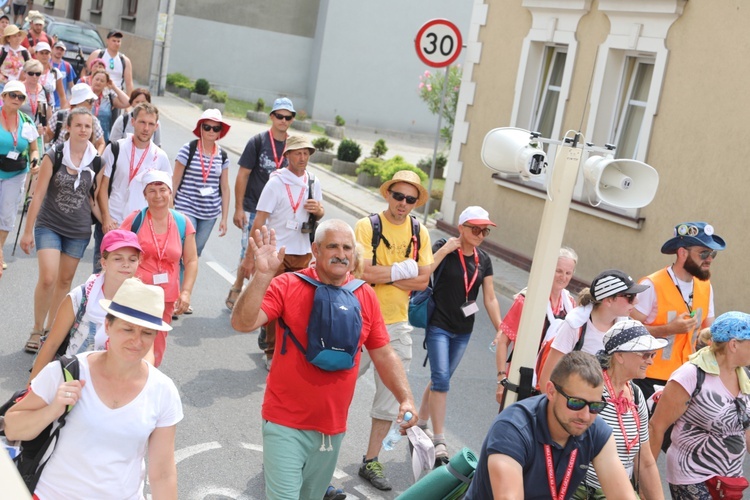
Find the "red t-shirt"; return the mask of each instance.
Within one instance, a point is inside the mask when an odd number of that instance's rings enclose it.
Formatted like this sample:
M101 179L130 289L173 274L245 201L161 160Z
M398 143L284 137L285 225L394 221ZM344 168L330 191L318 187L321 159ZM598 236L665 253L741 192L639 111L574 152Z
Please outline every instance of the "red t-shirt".
M164 290L166 303L173 302L179 298L180 289L179 270L179 263L183 250L178 228L176 223L170 212L171 221L168 233L158 234L152 233L148 215L143 219L138 232L138 240L143 252L142 257L135 275L145 284L154 284L154 274L168 273L168 282L159 284ZM119 229L130 230L133 220L140 211L133 211L122 223ZM190 220L186 218L186 235L194 234L195 230ZM157 244L160 252L164 249L165 241L167 242L161 262L158 257ZM156 237L156 245L153 238Z
M54 44L54 40L48 35L43 31L38 38L34 38L33 34L31 35L34 40L34 48L38 42L47 42L51 48ZM29 45L28 35L23 38L21 45L28 49L30 49L30 43Z
M276 338L277 345L272 368L268 376L262 411L262 418L276 424L296 429L317 431L329 436L345 432L348 413L356 383L361 352L356 356L354 368L332 372L323 370L310 363L289 338L286 343L286 354L280 354L284 331L279 328ZM303 347L307 347L307 325L313 303L315 288L292 273L285 273L273 279L264 297L261 307L270 320L281 317L293 332L306 332L296 336ZM379 349L389 343L389 338L373 287L363 285L354 292L361 305L362 323L360 346L364 345L369 350ZM317 279L314 268L306 268L300 272Z

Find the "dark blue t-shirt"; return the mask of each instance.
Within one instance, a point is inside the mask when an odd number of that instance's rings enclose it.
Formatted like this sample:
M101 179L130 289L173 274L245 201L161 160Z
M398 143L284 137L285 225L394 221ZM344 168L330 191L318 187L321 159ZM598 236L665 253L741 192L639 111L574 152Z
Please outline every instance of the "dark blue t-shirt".
M274 147L275 145L276 158L282 159L278 168L284 168L287 164L287 160L282 156L285 148L285 141L274 140L274 146L272 146L269 130L255 136L249 140L238 162L241 168L251 169L248 179L243 202L243 210L247 212L256 212L257 203L264 187L268 181L271 172L277 170L277 166L274 156Z
M584 477L590 461L598 455L612 434L612 430L601 417L597 416L593 424L580 437L570 437L564 448L553 441L550 435L546 416L548 401L546 394L523 400L503 410L495 419L483 444L476 472L465 498L482 500L493 498L488 468L488 454L504 454L514 459L522 466L523 472L524 496L526 500L551 498L547 476L544 449L544 444L550 444L552 448L552 458L555 466L557 486L559 488L568 466L570 455L575 448L579 449L566 498L571 498Z

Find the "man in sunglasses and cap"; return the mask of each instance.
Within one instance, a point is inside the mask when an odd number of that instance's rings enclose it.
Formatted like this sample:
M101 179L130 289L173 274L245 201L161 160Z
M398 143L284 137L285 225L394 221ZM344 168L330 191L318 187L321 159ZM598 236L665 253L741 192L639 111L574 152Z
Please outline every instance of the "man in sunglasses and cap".
M658 352L644 379L634 381L640 388L647 399L655 393L654 385L664 386L674 371L687 361L689 356L695 351L695 345L700 329L708 327L713 323L715 317L713 288L710 282L710 267L718 251L725 249L726 245L723 239L715 234L713 226L705 222L686 222L675 226L673 237L662 245L661 254L675 254L675 263L642 279L641 283L652 285L638 295L638 301L631 313L632 318L642 322L654 337L667 339L669 344Z
M381 185L380 192L389 205L384 211L359 220L355 227L356 240L365 248L363 254L365 267L362 279L374 286L394 351L398 354L407 373L412 356L412 327L408 322L408 308L410 292L414 290L424 290L429 282L433 260L429 233L410 212L415 208L424 205L429 197L417 174L407 169L395 173L392 179ZM383 465L377 460L382 443L398 413L398 403L375 371L376 392L371 410L372 424L368 447L358 474L380 490L390 490L391 486L384 474ZM359 372L360 376L367 371L372 361L366 348L362 355Z
M541 499L569 499L584 478L590 462L598 473L602 489L607 499L632 499L636 497L624 467L617 454L617 447L610 426L598 415L608 404L602 399L604 379L599 363L593 355L579 351L574 351L563 356L555 368L541 395L525 399L508 407L496 417L484 441L475 474L464 499L510 498Z

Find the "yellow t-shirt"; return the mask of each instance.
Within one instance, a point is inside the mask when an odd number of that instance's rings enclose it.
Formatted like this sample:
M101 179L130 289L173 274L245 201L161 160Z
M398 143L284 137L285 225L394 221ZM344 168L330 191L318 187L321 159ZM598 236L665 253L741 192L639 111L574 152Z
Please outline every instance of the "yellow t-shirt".
M381 212L382 236L376 252L376 264L387 266L406 260L406 252L412 237L411 222L409 218L400 225L395 225L389 222ZM392 285L384 284L376 284L374 288L380 305L385 324L391 324L408 320L408 312L409 292L400 289ZM373 254L372 243L372 226L367 216L357 222L355 226L355 235L357 242L361 243L364 248L364 259L366 263L371 263ZM421 267L433 264L433 257L429 233L424 226L420 223L420 242L419 257L416 264ZM389 241L390 247L389 249L384 240Z

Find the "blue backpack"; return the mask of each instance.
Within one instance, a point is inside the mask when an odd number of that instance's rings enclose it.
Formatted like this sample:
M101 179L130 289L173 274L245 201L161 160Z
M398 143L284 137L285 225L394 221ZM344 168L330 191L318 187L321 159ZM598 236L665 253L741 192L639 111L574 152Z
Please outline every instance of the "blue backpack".
M294 272L297 277L316 287L312 309L307 328L307 349L304 349L289 327L279 317L279 324L285 329L281 349L281 355L286 354L286 340L288 336L310 363L326 371L334 371L350 369L354 366L360 339L362 327L361 305L353 292L366 282L358 279L353 280L341 287L324 284L303 274Z

